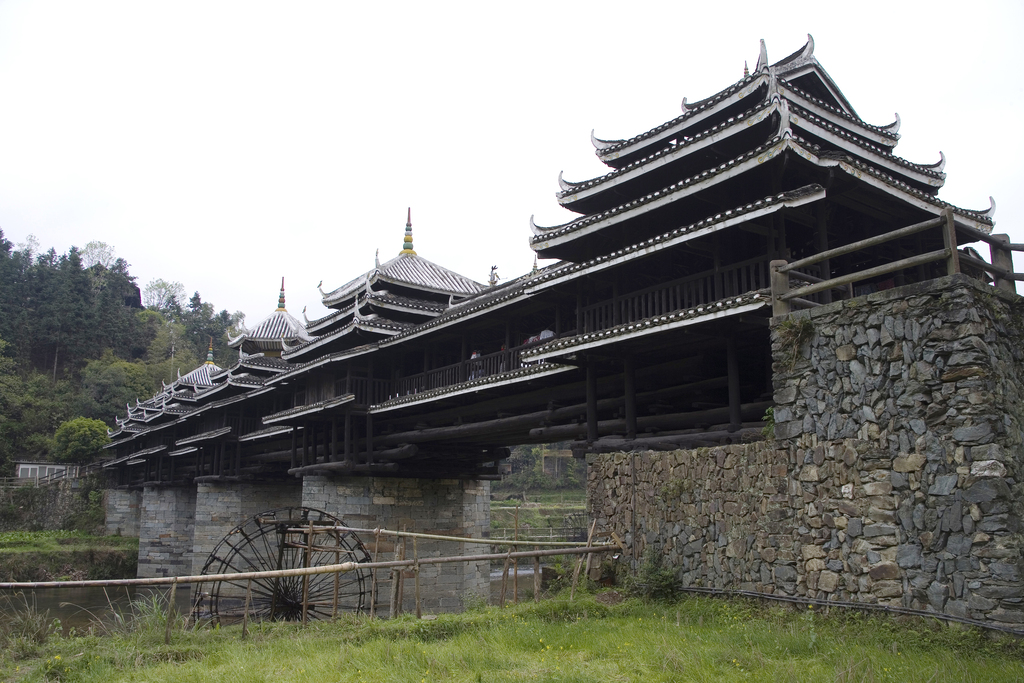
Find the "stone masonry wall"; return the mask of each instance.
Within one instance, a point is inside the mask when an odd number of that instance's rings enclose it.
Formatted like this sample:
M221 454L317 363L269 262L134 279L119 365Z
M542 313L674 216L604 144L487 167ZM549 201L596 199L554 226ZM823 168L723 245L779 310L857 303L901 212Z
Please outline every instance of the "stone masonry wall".
M659 549L685 583L905 606L1021 627L1024 622L1024 562L1021 533L1024 404L1024 306L1019 298L1004 296L965 277L955 276L827 305L773 321L776 441L691 451L590 456L588 504L593 514L634 541L637 558L649 544Z
M141 499L141 519L139 531L139 547L138 578L188 575L192 567L192 553L196 498L196 489L192 487L165 487L145 486Z
M487 537L490 525L490 485L486 481L385 478L332 478L307 476L303 480L303 505L330 513L354 528L382 528L473 538ZM474 595L486 599L489 589L489 561L421 566L420 577L423 609L427 612L450 612L465 609L467 597ZM418 543L419 557L428 557L487 553L486 546L451 542L430 542L420 539ZM386 614L391 587L390 572L378 572L378 612ZM407 570L403 598L403 608L407 613L415 610L413 573ZM395 537L381 536L378 558L394 560ZM360 534L361 539L372 554L376 542L372 534ZM408 540L406 557L412 559L413 543Z
M105 521L106 533L110 535L138 536L140 532L140 521L142 493L137 490L115 489L106 489L104 493Z
M191 574L200 575L210 554L227 533L258 513L279 508L301 506L302 491L301 482L293 478L278 482L252 482L202 483L197 486L195 510L195 527L193 536Z

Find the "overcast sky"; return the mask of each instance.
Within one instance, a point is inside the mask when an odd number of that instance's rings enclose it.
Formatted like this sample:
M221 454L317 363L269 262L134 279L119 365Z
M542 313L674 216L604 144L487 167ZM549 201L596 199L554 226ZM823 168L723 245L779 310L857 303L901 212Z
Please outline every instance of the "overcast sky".
M740 79L745 60L753 69L763 37L772 63L799 49L813 33L816 56L866 122L881 125L903 118L898 154L917 163L934 163L945 152L947 181L939 197L960 207L985 210L991 194L997 200L996 230L1024 243L1022 38L1024 15L1022 2L682 2L327 2L22 2L1 0L0 13L0 229L15 244L34 233L43 249L105 241L129 262L141 288L154 278L179 281L221 309L242 310L252 326L275 308L280 280L285 276L289 310L300 317L304 305L311 320L324 314L316 284L329 291L372 267L378 247L382 262L400 251L407 207L412 206L415 248L420 255L482 282L493 264L504 279L520 275L532 267L528 220L549 226L572 219L554 200L559 170L571 181L603 174L589 139L591 128L605 140L633 136L680 114L680 99L701 100Z

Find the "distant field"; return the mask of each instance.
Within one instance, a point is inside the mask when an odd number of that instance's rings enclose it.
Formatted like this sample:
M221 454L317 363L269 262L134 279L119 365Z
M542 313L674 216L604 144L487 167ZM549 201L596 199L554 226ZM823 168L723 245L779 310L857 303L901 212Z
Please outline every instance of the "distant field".
M42 581L53 580L134 578L136 571L139 539L131 537L109 536L93 536L77 531L0 531L0 581Z

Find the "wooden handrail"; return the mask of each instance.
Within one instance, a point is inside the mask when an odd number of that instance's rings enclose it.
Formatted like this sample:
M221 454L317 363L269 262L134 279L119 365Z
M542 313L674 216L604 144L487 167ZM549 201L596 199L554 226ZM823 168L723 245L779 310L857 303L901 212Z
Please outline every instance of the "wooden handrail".
M820 283L808 285L777 296L785 302L798 297L804 297L834 287L852 283L912 267L949 258L950 254L950 249L943 249L904 259L880 266L834 278Z

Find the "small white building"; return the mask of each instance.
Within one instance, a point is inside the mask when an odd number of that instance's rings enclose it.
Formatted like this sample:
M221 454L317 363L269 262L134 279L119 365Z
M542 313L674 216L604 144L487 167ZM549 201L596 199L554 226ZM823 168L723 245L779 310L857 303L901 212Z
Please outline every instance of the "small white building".
M15 461L16 473L16 478L20 480L28 480L37 481L45 479L50 480L63 477L74 472L68 472L69 468L73 470L78 468L76 466L47 462Z

